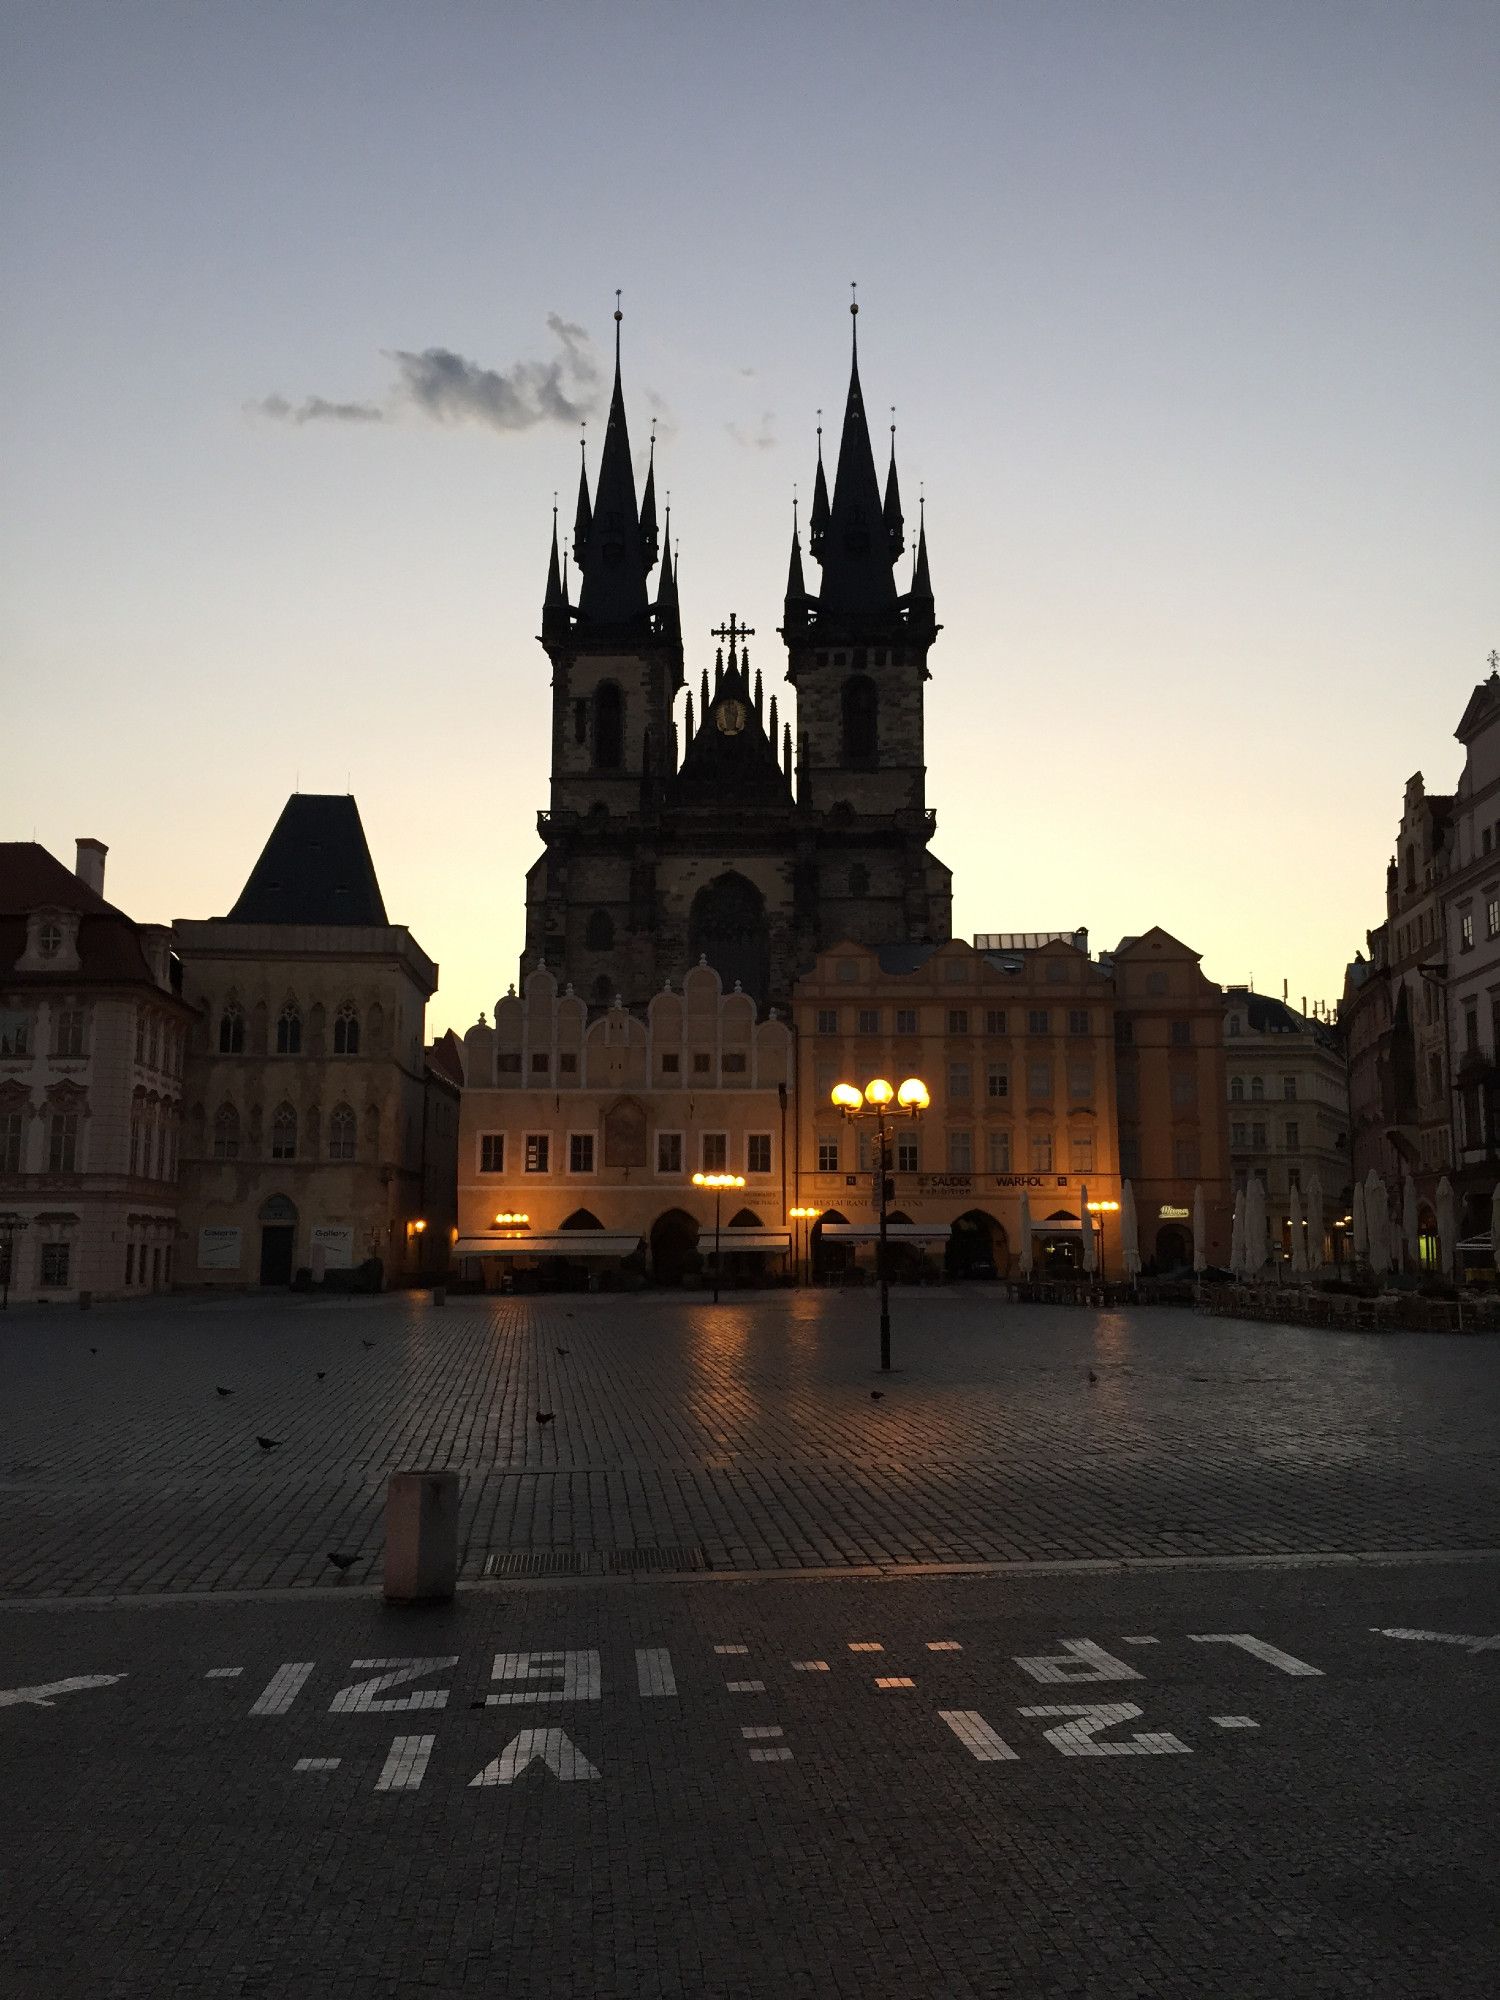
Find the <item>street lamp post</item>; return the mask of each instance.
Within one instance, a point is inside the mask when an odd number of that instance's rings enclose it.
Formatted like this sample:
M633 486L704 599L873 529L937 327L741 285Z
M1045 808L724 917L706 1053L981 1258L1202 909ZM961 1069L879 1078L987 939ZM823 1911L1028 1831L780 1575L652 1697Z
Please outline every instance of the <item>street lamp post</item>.
M719 1301L720 1267L720 1219L722 1191L725 1187L739 1189L746 1185L745 1176L729 1173L695 1173L692 1177L692 1185L712 1188L715 1195L715 1236L713 1290L713 1301L716 1305Z
M891 1350L887 1248L887 1215L890 1165L887 1114L893 1098L901 1111L915 1119L930 1105L930 1092L921 1078L906 1078L896 1091L885 1078L877 1077L869 1081L862 1091L853 1084L841 1083L832 1088L831 1101L850 1123L861 1118L873 1118L877 1129L877 1151L876 1172L879 1226L877 1262L880 1291L880 1365L883 1372L891 1371Z
M810 1285L810 1236L811 1228L822 1212L819 1208L807 1206L797 1206L790 1209L788 1213L793 1225L794 1262L801 1260L797 1258L795 1238L796 1224L800 1221L805 1225L804 1238L806 1254L803 1283Z
M1105 1280L1105 1252L1104 1219L1107 1214L1118 1213L1120 1206L1119 1201L1109 1200L1090 1200L1087 1205L1088 1213L1097 1220L1098 1234L1098 1273L1101 1286Z

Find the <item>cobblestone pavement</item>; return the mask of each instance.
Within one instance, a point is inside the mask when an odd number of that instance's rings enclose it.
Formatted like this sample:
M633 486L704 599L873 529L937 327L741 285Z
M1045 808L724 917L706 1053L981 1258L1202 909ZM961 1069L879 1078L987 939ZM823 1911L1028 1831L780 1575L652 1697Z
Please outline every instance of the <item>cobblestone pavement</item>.
M7 2000L378 2000L506 1994L508 2000L786 2000L786 1996L1047 1996L1047 2000L1297 2000L1309 1995L1488 2000L1500 1971L1495 1706L1500 1689L1500 1559L854 1579L597 1581L476 1586L448 1610L396 1613L369 1590L0 1607L0 1961Z
M1500 1347L1478 1337L1348 1334L1210 1319L1185 1310L1098 1313L1009 1305L986 1287L895 1294L896 1374L878 1375L872 1294L742 1294L718 1306L687 1299L456 1300L440 1310L423 1294L366 1301L237 1300L14 1311L0 1322L0 1596L300 1587L330 1580L329 1551L354 1555L353 1585L378 1573L385 1480L398 1466L452 1465L462 1473L466 1576L708 1568L715 1571L1321 1552L1472 1549L1500 1544Z

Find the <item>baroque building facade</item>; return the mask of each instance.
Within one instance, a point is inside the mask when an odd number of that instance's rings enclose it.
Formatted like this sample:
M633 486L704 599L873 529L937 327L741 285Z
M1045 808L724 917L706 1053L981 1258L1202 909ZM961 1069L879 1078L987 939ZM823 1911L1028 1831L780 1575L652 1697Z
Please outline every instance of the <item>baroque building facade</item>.
M180 992L180 972L166 927L137 924L103 898L106 846L80 839L73 873L36 842L0 843L0 1278L13 1298L67 1300L163 1290L172 1284L184 1053L191 1013Z
M195 1014L186 1060L177 1271L179 1283L222 1288L288 1284L302 1270L314 1281L378 1261L382 1283L442 1270L452 1211L428 1218L423 1204L452 1179L436 1171L435 1152L454 1141L453 1060L433 1066L424 1042L425 1006L437 985L437 969L405 928L389 923L354 798L298 794L290 799L228 917L175 925L185 999Z
M1237 1190L1254 1174L1267 1192L1273 1255L1290 1255L1290 1194L1298 1189L1305 1209L1308 1191L1315 1176L1324 1194L1324 1242L1306 1247L1312 1265L1342 1264L1352 1252L1344 1219L1353 1194L1344 1034L1334 1025L1293 1009L1284 1001L1231 985L1224 994L1224 1014L1231 1168Z
M925 535L919 527L908 588L900 591L893 571L907 544L893 447L883 493L877 476L855 349L831 496L819 449L807 550L822 572L816 590L809 589L795 520L782 627L797 713L752 670L747 631L733 615L719 628L711 678L705 661L693 689L684 646L669 517L658 532L654 456L637 496L620 370L617 313L616 374L596 484L582 471L572 539L576 605L554 527L540 638L552 665L552 766L549 805L537 821L544 851L529 873L522 976L545 967L599 1013L618 1000L639 1015L668 978L702 960L764 1007L788 1004L797 977L825 946L841 938L946 941L951 925L950 874L928 849L936 820L926 801L922 695L937 627Z

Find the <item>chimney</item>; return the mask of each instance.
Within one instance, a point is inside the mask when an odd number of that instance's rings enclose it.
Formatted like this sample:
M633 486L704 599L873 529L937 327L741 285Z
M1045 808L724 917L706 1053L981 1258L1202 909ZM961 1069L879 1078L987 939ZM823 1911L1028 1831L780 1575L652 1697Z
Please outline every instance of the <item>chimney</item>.
M103 897L105 862L108 851L106 844L96 839L78 838L76 845L76 855L75 876L98 896Z

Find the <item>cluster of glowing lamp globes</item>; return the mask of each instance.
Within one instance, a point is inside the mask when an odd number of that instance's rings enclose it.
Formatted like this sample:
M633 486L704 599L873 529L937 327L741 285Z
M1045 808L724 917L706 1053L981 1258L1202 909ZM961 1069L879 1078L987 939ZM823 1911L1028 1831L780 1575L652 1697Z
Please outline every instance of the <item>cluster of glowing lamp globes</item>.
M884 1112L893 1100L899 1109L915 1116L929 1107L931 1101L929 1089L921 1079L909 1076L895 1089L886 1078L876 1077L867 1083L863 1091L851 1083L836 1084L831 1093L831 1104L847 1115L856 1115L865 1104L877 1112Z

